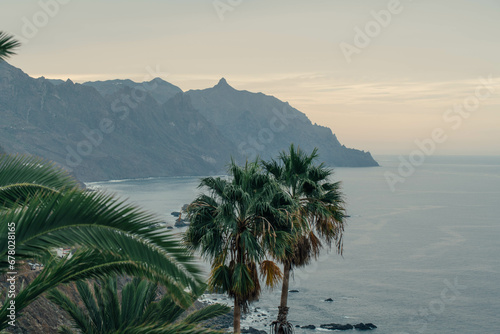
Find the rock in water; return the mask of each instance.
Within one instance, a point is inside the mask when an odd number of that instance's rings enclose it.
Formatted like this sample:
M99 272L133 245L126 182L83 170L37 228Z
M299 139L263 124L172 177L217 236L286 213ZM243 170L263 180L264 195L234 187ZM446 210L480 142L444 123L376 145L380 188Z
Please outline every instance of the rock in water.
M355 328L359 330L371 330L376 328L378 327L371 323L365 323L367 324L361 323L354 325L354 329Z
M334 323L330 323L332 324L323 324L319 326L322 328L332 330L350 330L354 329L354 326L350 324L343 325Z
M256 329L252 327L247 328L249 329L243 329L242 328L241 333L260 334L267 334L267 332L265 331Z
M371 330L376 328L378 327L371 323L365 323L367 324L361 323L357 324L353 326L354 325L348 324L344 325L340 324L332 323L330 324L323 324L319 326L322 328L332 330L350 330L354 329L361 330Z
M333 299L332 298L328 298L328 299L323 300L326 302L333 302Z
M186 220L182 219L178 219L174 224L174 226L178 228L183 227L189 226L188 225L188 223L187 225Z
M308 326L303 326L300 328L305 329L309 329L313 330L316 329L316 326L312 325L306 325Z

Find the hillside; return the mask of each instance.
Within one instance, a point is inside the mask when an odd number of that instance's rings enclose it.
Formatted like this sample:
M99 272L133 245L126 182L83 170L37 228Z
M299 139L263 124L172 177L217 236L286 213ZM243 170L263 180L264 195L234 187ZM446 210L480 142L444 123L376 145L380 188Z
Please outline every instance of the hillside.
M183 93L179 88L159 78L143 83L135 83L129 80L116 80L76 84L71 81L49 80L42 77L35 79L5 62L0 62L0 149L10 153L34 154L55 161L72 172L76 177L84 181L162 176L203 175L223 173L231 156L240 162L257 155L268 158L287 148L291 142L307 150L317 146L320 151L320 159L332 166L377 166L370 153L343 147L329 128L312 124L306 116L286 103L266 94L235 90L223 79L213 88Z
M159 78L156 78L149 82L136 83L130 80L111 80L105 81L85 82L84 85L93 87L103 96L107 96L113 94L126 87L134 89L134 88L149 93L158 103L162 104L166 102L175 95L183 92L180 88Z
M292 141L307 151L312 151L316 146L319 150L321 159L331 166L344 167L365 167L378 165L368 152L347 148L341 144L329 128L312 123L305 114L272 96L263 94L237 90L230 86L223 77L217 85L212 88L201 90L192 90L185 93L191 98L193 105L202 115L215 124L220 131L232 142L238 147L238 151L246 156L259 156L265 159L275 157L280 152L287 149Z
M217 129L192 107L187 97L180 94L161 106L149 93L142 101L126 102L133 94L129 87L124 87L105 98L94 88L67 81L57 86L42 78L34 79L4 62L0 64L0 143L7 152L35 154L54 161L69 169L80 179L84 181L161 176L202 175L223 172L229 155L237 155L236 149Z

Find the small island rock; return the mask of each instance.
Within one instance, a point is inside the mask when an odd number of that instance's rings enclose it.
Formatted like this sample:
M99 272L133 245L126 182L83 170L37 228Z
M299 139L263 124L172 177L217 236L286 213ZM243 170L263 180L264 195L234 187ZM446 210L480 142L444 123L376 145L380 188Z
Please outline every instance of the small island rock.
M174 224L174 226L178 228L183 227L189 226L188 225L188 223L187 225L186 220L182 219L178 219Z
M306 325L308 326L303 326L300 328L305 329L309 329L313 330L316 329L316 326L312 325Z
M367 324L361 323L354 325L354 329L355 328L359 330L371 330L376 328L378 327L371 323L365 323Z
M343 325L341 324L332 323L330 324L323 324L319 326L322 328L332 330L349 330L354 329L354 326L350 324Z
M256 329L252 327L247 328L249 329L241 329L241 333L258 334L267 334L267 332L265 331Z

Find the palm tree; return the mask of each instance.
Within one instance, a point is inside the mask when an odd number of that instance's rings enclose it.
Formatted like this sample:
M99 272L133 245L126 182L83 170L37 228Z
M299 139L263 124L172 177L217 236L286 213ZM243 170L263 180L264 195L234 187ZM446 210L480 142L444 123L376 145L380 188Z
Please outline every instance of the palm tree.
M15 40L13 36L9 35L2 31L0 31L0 61L3 61L11 56L15 54L14 49L18 48L21 44L16 40Z
M273 253L283 254L288 234L278 231L271 221L265 218L274 210L271 205L276 189L275 183L262 173L257 162L248 163L243 167L238 167L233 160L229 167L230 179L215 177L208 177L201 180L200 187L208 189L208 194L202 194L189 205L188 213L191 223L185 235L185 241L191 249L200 251L201 255L212 263L209 286L212 290L227 293L234 299L234 318L233 323L234 333L240 333L240 319L242 310L246 311L249 303L259 298L261 287L259 281L259 270L266 281L266 285L273 286L278 283L282 276L280 269L273 261L266 259L266 253L272 249Z
M23 288L12 301L16 306L17 317L21 316L21 311L39 296L60 284L91 278L101 278L114 274L125 274L133 276L143 276L165 286L169 295L181 306L190 306L191 298L186 289L196 293L203 289L201 275L192 256L173 235L153 228L158 221L155 217L111 196L97 192L88 192L77 187L77 182L64 171L53 164L38 158L4 155L0 157L0 235L5 236L0 239L0 274L17 271L19 266L14 265L32 258L46 265L39 275L28 285ZM0 307L0 330L7 328L9 299ZM76 251L73 256L58 259L53 250L60 247L73 247Z
M220 304L209 305L198 311L192 312L181 320L185 313L185 309L176 304L170 296L164 295L158 300L159 293L158 285L146 280L136 278L123 286L120 299L117 287L117 278L111 277L94 283L93 293L88 284L82 281L75 283L84 307L80 307L58 289L51 290L48 295L48 299L63 309L70 317L72 321L72 328L63 326L59 329L59 333L68 334L74 334L78 333L91 334L132 333L146 328L149 332L166 334L175 333L214 333L214 331L198 326L199 323L229 312L230 308ZM199 294L194 294L192 300L198 299Z
M344 229L345 219L344 201L339 182L332 183L328 180L332 175L332 171L321 164L313 164L318 156L316 148L309 156L292 144L288 153L282 152L279 156L278 161L274 160L262 163L265 169L281 186L282 191L287 193L292 202L281 207L288 212L288 222L295 235L290 241L291 252L285 253L284 257L278 258L284 267L282 290L278 316L273 328L276 333L288 333L293 331L291 325L287 320L288 308L287 304L290 273L295 267L301 267L308 264L319 255L320 250L324 244L330 247L334 242L337 252L342 253L342 237Z

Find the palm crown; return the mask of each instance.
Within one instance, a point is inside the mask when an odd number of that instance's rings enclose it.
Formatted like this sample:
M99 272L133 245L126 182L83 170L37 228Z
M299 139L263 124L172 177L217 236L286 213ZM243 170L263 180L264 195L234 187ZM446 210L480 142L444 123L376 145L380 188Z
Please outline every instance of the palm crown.
M262 163L265 169L276 181L280 186L281 191L288 195L289 201L280 207L288 213L288 225L293 236L290 240L288 246L292 250L281 257L277 257L284 266L284 274L281 301L278 318L274 328L275 332L291 332L292 328L286 319L288 309L287 304L290 271L294 268L309 264L311 260L317 257L324 243L329 246L334 244L338 252L342 254L342 237L344 229L345 217L344 201L340 182L330 183L329 179L333 172L322 164L317 165L313 164L318 156L316 148L309 156L292 144L288 152L282 152L277 160Z
M209 193L200 195L189 207L189 214L191 225L186 233L185 240L192 249L199 250L202 256L212 261L212 268L209 282L209 286L214 290L228 293L234 300L234 333L239 333L239 326L240 308L245 309L249 302L257 299L260 293L259 272L266 279L266 284L271 286L277 283L281 278L281 272L276 264L265 257L271 248L276 253L285 252L284 241L288 235L275 226L275 221L267 219L273 210L272 201L275 194L276 186L265 174L261 173L258 162L248 163L243 167L239 167L233 161L229 168L230 179L215 177L210 177L202 179L200 186L207 189Z

